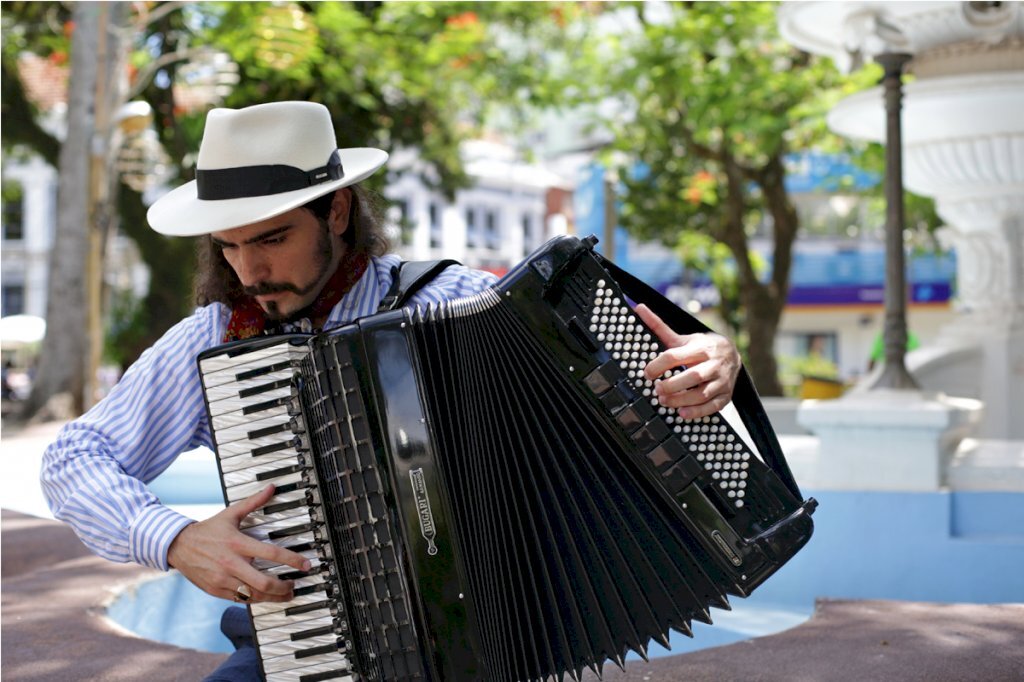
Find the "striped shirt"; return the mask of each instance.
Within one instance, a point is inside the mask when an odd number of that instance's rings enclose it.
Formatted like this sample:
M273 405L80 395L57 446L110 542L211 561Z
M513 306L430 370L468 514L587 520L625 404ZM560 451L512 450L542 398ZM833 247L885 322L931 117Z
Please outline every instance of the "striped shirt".
M70 525L91 550L110 560L137 563L167 571L167 552L175 536L193 521L163 505L145 486L169 467L182 452L202 446L213 448L196 359L199 353L222 343L232 311L220 303L202 307L173 327L132 365L107 397L83 416L65 426L44 454L41 476L42 487L53 514ZM391 269L400 261L394 254L372 259L362 278L332 309L324 328L336 327L375 312L392 283ZM460 266L450 266L411 298L409 306L424 305L478 293L496 280L493 275Z

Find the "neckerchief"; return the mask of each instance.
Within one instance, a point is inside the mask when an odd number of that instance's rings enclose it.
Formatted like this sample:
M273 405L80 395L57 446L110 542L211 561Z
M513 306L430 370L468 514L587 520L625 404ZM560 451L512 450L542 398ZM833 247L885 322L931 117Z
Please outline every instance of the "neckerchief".
M311 319L327 317L332 309L363 275L368 267L369 258L365 253L361 253L343 257L338 267L311 305L302 312L302 316ZM249 338L263 334L268 326L268 321L264 310L253 297L245 296L233 307L231 317L224 338L224 342Z

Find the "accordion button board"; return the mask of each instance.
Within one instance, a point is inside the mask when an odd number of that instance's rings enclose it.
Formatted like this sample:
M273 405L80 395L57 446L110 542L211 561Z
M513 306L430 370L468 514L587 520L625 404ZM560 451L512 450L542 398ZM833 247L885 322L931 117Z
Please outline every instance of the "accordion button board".
M256 568L296 583L294 602L250 605L259 654L267 680L520 680L578 678L584 668L622 662L629 649L644 655L651 640L666 644L670 628L689 635L692 620L711 623L710 607L729 608L728 595L746 596L792 557L811 537L814 500L802 501L752 386L742 374L732 412L687 421L660 404L643 368L665 348L634 314L631 299L673 314L657 295L629 283L630 278L593 252L593 241L561 237L542 247L486 292L426 309L386 312L313 337L278 337L228 344L199 356L226 502L234 502L274 482L275 498L243 522L244 533L304 554L314 565L308 574L260 560ZM682 334L693 330L686 316L666 320Z

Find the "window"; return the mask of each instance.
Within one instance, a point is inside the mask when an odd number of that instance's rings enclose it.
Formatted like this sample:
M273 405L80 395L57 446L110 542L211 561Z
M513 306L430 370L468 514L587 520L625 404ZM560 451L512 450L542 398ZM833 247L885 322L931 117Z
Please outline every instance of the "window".
M411 223L408 217L409 206L408 201L401 199L391 201L390 214L393 223L397 228L401 243L404 245L410 244L412 240L415 226Z
M530 215L524 214L522 217L522 225L524 252L528 253L535 247L535 237L533 233L533 222Z
M474 208L468 207L465 212L467 246L470 248L475 248L478 242L476 230L476 213Z
M430 248L437 249L442 247L443 235L441 220L441 208L438 204L431 202L428 207L430 234Z
M485 237L487 247L493 250L497 250L499 246L499 218L496 212L492 210L488 210L485 214Z
M2 287L2 302L0 302L0 315L5 317L9 315L24 314L24 309L25 289L23 284L4 284Z
M20 184L15 182L5 182L2 186L2 206L3 240L22 240L24 236L23 213L23 190Z

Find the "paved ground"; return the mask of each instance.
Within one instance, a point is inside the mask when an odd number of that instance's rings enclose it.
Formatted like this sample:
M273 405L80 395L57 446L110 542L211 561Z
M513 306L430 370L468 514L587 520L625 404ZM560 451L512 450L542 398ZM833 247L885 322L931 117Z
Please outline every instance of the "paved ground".
M608 682L733 681L949 681L984 680L988 682L1024 679L1024 605L950 605L876 601L821 601L813 618L804 625L776 635L683 655L628 663L625 673L609 665L604 674ZM2 614L3 680L76 681L199 680L222 660L224 656L188 650L132 637L103 618L104 606L117 588L151 576L153 571L135 566L114 564L88 554L69 530L59 523L5 510L0 515ZM591 672L584 679L597 679Z

